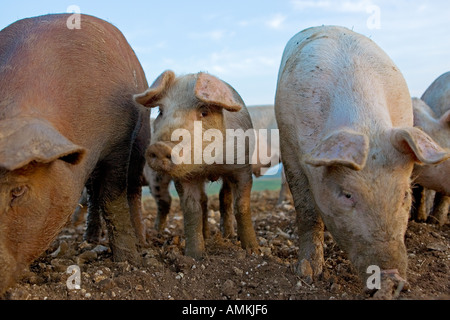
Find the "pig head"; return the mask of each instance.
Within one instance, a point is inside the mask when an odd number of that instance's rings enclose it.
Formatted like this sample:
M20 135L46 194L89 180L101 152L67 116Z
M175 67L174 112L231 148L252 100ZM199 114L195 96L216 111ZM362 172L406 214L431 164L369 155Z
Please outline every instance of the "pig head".
M226 129L234 127L225 125L234 123L233 118L233 113L240 111L243 105L226 84L214 77L205 73L193 74L175 78L175 74L171 71L166 71L157 78L153 84L146 92L135 96L137 102L148 107L159 107L159 115L154 122L154 129L146 156L149 166L155 170L165 172L176 178L186 178L197 174L202 176L217 173L218 166L214 166L214 170L211 170L212 166L203 157L198 161L198 154L203 155L206 144L199 145L196 141L203 141L203 134L211 128L221 133L222 137L226 136ZM190 141L186 141L185 148L177 152L172 152L174 146L178 144L179 136L174 136L180 129L190 133ZM214 159L219 159L225 165L220 167L226 167L224 153L214 155ZM194 131L194 121L201 122L201 130ZM251 128L251 120L244 124L244 130ZM228 111L226 120L222 113L222 109ZM221 150L225 150L225 138L221 146Z
M71 212L76 205L78 196L73 190L79 190L83 184L75 185L66 181L74 181L74 167L78 166L85 153L85 149L72 143L57 131L46 120L25 117L21 117L0 121L0 206L1 210L0 217L0 295L19 272L45 250L67 221L67 212Z

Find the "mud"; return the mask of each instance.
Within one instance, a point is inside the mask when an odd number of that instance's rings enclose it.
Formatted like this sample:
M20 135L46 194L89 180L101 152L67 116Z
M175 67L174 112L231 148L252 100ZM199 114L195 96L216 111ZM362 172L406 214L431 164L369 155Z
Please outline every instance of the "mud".
M149 230L146 236L150 247L142 249L143 267L136 267L126 262L113 262L106 235L100 244L94 245L83 242L82 237L85 228L84 221L74 224L70 222L46 252L30 266L16 285L8 291L5 298L11 300L205 300L363 300L375 298L369 293L365 293L363 284L359 280L345 253L341 251L330 235L326 233L325 246L326 271L322 279L310 284L297 277L293 270L297 260L295 212L289 203L276 207L278 191L252 192L252 217L261 250L259 255L247 254L236 239L222 239L219 230L220 218L218 196L210 196L209 217L211 236L205 243L207 255L203 260L197 261L183 255L184 242L182 217L178 199L174 199L167 227L160 235L153 228L156 212L155 201L150 197L144 197L143 204L145 221ZM442 300L450 298L449 270L450 264L450 224L441 227L431 224L410 222L405 238L409 260L408 275L409 287L394 299ZM78 266L80 273L67 273L68 266ZM73 289L76 275L80 275L79 289Z

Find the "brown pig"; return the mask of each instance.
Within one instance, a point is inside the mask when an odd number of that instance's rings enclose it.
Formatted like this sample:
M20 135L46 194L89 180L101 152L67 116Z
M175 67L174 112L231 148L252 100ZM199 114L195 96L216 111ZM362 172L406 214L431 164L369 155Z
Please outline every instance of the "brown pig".
M403 76L388 56L372 40L345 28L334 26L321 26L307 29L297 34L287 43L280 66L275 103L275 112L280 133L281 155L297 213L299 240L299 262L297 271L302 276L313 279L321 275L324 267L323 238L324 226L328 229L341 249L346 252L362 279L367 278L378 266L380 282L389 286L393 284L384 277L406 280L407 260L404 238L411 204L410 179L414 163L434 164L446 159L450 156L426 134L413 126L413 115L410 95Z
M237 221L237 231L242 247L250 251L257 250L257 242L251 219L250 204L250 196L252 184L252 168L250 163L251 143L246 143L240 154L238 146L227 144L233 139L224 139L229 131L240 130L244 132L252 128L252 123L244 103L236 91L229 85L217 78L206 73L190 74L178 77L171 71L166 71L159 76L150 88L141 94L135 96L136 101L149 108L158 107L160 112L155 120L150 145L146 153L147 162L152 169L172 176L179 196L184 216L184 228L186 240L185 255L200 259L204 253L204 237L207 233L207 227L205 182L222 179L223 183L220 194L222 231L226 237L233 233L232 215L233 211Z
M430 136L441 146L450 151L450 71L439 76L427 89L420 99L413 97L414 125L420 128ZM446 223L449 210L450 198L450 159L441 163L434 165L415 165L413 173L413 177L418 189L424 188L436 191L432 212L428 218L429 222L436 223L442 225ZM415 198L416 206L416 211L420 206L421 201L419 196ZM415 192L414 195L420 195L420 192Z
M120 31L112 25L92 16L80 15L80 29L71 29L67 27L70 14L57 14L20 20L0 31L0 269L0 294L4 292L21 270L43 253L69 219L85 186L89 194L89 210L91 215L98 218L101 212L106 221L111 248L115 260L122 261L139 262L140 257L137 250L137 238L144 239L140 216L141 185L139 178L145 161L144 152L148 144L150 131L148 123L149 113L132 99L132 95L146 89L147 85L144 73L133 51ZM91 223L87 226L92 232L89 239L95 239L99 226Z

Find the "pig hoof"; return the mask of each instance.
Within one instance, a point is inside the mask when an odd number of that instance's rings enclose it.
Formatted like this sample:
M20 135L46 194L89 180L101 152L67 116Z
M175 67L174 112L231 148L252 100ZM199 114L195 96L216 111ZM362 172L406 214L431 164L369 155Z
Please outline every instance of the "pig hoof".
M100 242L100 238L99 234L96 234L86 233L83 238L83 240L90 244L99 244Z
M298 263L297 268L297 274L308 284L312 284L313 280L313 270L310 263L307 259L303 259Z
M255 246L257 247L248 247L244 248L243 246L243 249L245 249L247 254L250 255L254 254L256 255L260 255L261 253L260 248L259 250L259 246Z
M185 255L192 258L196 260L202 260L204 256L204 252L200 250L194 250L186 248L185 253Z

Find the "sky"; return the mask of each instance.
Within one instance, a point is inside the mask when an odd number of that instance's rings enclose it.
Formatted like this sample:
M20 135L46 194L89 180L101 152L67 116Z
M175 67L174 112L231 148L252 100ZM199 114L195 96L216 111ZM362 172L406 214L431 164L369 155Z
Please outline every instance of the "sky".
M143 67L150 85L165 70L172 69L177 75L206 71L229 83L239 92L247 105L273 104L279 67L284 48L289 39L302 30L313 26L326 25L338 25L346 27L371 38L388 54L404 75L412 96L420 97L429 85L440 75L450 70L450 1L446 0L389 0L236 0L216 1L206 0L124 1L44 0L38 1L2 0L0 4L0 30L19 19L51 13L73 12L74 7L82 13L96 16L113 24L121 30L136 53Z

